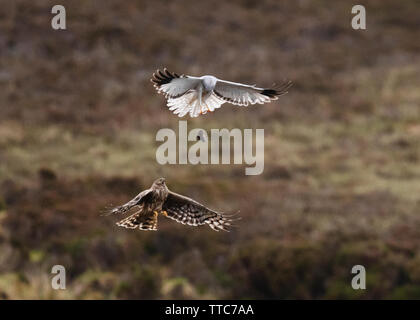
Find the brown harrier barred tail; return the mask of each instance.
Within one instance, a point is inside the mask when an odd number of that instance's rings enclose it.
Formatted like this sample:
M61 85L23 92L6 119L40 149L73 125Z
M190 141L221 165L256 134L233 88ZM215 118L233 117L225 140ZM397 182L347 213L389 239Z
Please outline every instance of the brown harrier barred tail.
M234 220L231 215L220 213L210 209L190 198L174 193L167 188L164 177L155 180L150 189L145 190L140 193L134 198L125 204L110 210L109 213L114 214L124 213L130 211L134 206L138 210L128 217L118 222L117 225L123 227L131 229L150 230L157 230L157 218L159 213L180 223L195 226L207 224L215 231L229 231L228 229Z
M210 75L198 77L171 73L165 67L163 71L157 70L153 75L151 80L158 92L164 94L167 99L167 105L170 111L172 111L180 117L182 117L188 114L192 117L197 117L208 112L212 112L226 102L236 105L243 106L268 103L287 93L292 84L292 81L286 81L277 88L261 88L254 85L250 85L222 80Z

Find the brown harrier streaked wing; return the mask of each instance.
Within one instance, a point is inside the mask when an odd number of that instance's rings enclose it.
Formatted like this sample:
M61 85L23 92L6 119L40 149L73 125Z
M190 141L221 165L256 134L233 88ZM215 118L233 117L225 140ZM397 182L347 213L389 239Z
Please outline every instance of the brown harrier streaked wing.
M130 229L134 229L138 228L141 230L151 230L156 231L157 229L157 216L158 215L153 212L145 212L141 209L128 217L116 223L118 226Z
M124 213L128 211L135 206L141 206L144 202L149 201L152 195L151 189L146 189L138 194L138 195L128 202L127 203L120 206L114 208L106 213L105 214L105 215L116 214L120 214Z
M233 220L228 216L222 213L217 212L210 209L192 199L173 192L169 191L169 195L163 205L162 210L167 212L168 217L180 223L195 226L207 224L214 230L217 231L221 230L230 231L226 228L230 227Z

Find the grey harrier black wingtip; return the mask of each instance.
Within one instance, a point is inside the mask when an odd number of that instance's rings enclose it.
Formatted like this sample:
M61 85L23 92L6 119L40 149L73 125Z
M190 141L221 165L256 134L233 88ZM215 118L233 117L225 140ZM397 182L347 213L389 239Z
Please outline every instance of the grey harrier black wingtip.
M275 100L279 97L283 95L288 93L288 91L293 84L294 83L290 80L286 81L282 84L278 86L274 84L272 88L264 89L260 93L270 98L271 99Z
M158 70L158 74L163 78L166 78L166 75L160 70Z
M155 73L153 73L151 80L151 81L157 89L158 88L163 85L169 83L174 79L176 78L180 78L180 76L175 73L171 73L167 68L164 68L163 71L159 69L157 69Z

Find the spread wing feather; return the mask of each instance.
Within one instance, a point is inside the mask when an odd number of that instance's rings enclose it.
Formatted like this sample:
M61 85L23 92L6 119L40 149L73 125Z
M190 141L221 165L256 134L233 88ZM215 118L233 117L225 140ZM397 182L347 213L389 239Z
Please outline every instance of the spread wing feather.
M182 117L189 113L190 117L197 117L201 114L205 114L210 111L212 112L226 102L218 97L213 93L202 99L202 104L200 107L199 103L198 96L196 91L191 91L177 98L169 98L167 104L169 110L180 117Z
M154 84L154 86L159 93L163 93L167 98L176 98L180 97L189 91L194 89L200 81L198 78L191 77L183 75L179 76L178 74L169 72L166 68L162 71L158 69L153 75L151 80Z
M141 208L140 210L136 212L128 217L116 223L118 226L130 229L134 229L138 228L141 230L151 230L156 231L157 229L157 215L153 212L149 212L145 213Z
M228 227L231 226L233 219L226 215L212 210L190 198L178 194L173 192L169 191L169 195L163 205L162 210L167 212L168 217L180 223L195 226L207 224L214 230L217 231L221 230L228 231Z
M222 80L218 80L214 89L214 93L221 99L227 102L237 105L243 106L247 106L250 104L260 104L267 103L273 100L277 100L279 96L283 95L287 93L292 84L290 81L283 83L279 88L275 88L269 89L256 87L255 85L248 85L227 81Z
M105 213L105 215L116 214L120 214L124 213L128 211L135 206L141 206L144 202L149 200L152 194L151 189L146 189L138 194L138 195L128 202L120 206L116 207Z

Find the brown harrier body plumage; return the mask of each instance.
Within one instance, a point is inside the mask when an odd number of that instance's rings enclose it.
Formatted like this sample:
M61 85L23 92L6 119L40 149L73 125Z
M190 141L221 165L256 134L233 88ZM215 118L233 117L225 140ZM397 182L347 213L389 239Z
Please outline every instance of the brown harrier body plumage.
M131 229L150 230L157 230L157 218L159 213L180 223L195 226L207 224L215 231L223 230L227 231L233 220L230 216L210 209L190 198L172 192L167 188L164 177L155 180L151 188L143 191L134 198L125 204L112 209L109 213L114 214L125 213L134 208L138 209L135 213L116 223L119 226Z

